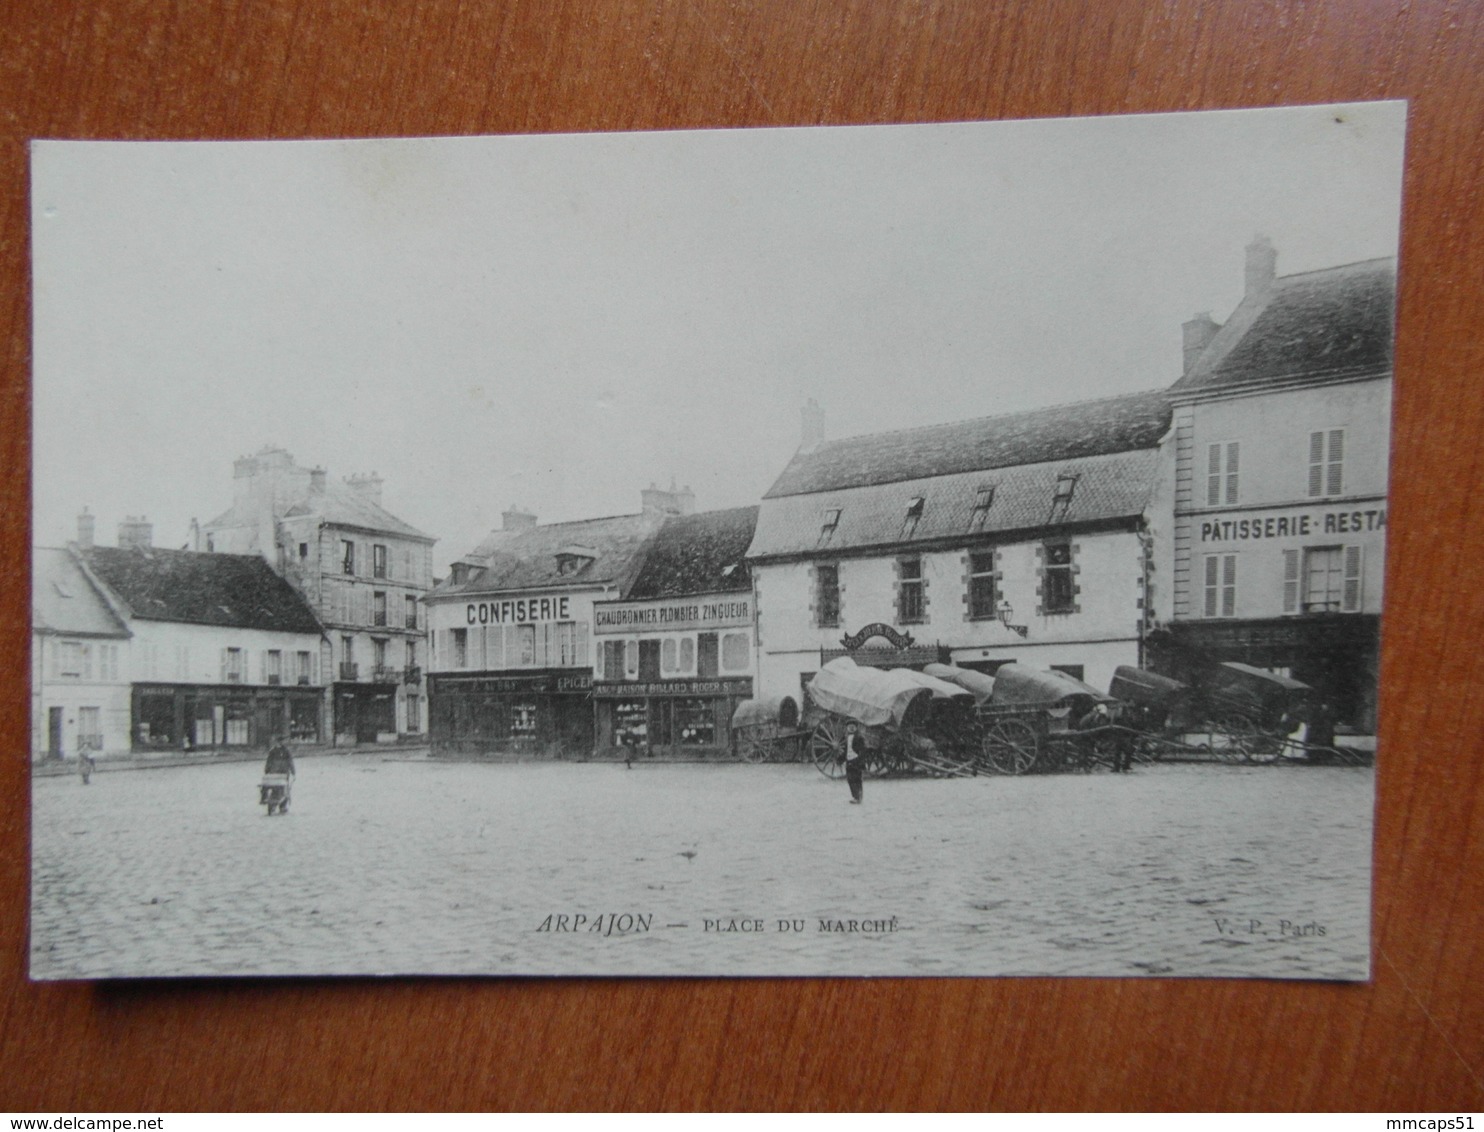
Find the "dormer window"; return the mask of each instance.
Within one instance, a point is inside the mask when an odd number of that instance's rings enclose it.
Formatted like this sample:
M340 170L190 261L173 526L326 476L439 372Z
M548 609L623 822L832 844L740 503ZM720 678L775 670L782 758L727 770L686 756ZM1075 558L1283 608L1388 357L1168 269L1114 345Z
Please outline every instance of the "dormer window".
M972 531L981 531L986 527L989 512L994 500L996 484L982 484L976 490L975 500L969 528Z
M1069 504L1072 499L1076 484L1078 480L1078 475L1070 473L1064 473L1058 476L1055 494L1053 502L1059 504Z
M828 544L836 531L841 515L841 508L826 508L823 512L821 529L817 546L823 546Z
M925 498L917 495L909 500L904 520L901 536L903 540L911 538L923 514L925 503Z
M557 574L563 576L579 573L594 561L598 555L595 549L573 544L562 547L555 555Z

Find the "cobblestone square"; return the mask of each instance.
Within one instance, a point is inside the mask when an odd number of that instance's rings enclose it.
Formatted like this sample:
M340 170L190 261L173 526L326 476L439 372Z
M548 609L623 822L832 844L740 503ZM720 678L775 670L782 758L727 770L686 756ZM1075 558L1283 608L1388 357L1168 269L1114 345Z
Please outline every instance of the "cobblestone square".
M556 974L1166 975L1367 978L1373 770L1362 768L1157 765L1126 775L868 781L864 806L807 766L442 763L414 756L353 756L301 759L291 814L269 819L255 802L259 767L245 763L97 774L86 788L75 777L33 779L32 977L47 979L188 975L461 973Z

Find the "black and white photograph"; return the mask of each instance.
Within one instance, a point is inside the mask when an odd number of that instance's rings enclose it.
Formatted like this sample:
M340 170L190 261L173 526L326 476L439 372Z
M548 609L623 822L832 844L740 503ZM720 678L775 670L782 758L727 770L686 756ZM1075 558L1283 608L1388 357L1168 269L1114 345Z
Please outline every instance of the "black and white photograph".
M1370 977L1372 848L1405 103L1375 102L1252 110L942 124L361 140L32 143L33 365L30 977L41 980L284 975L1153 976L1365 981Z

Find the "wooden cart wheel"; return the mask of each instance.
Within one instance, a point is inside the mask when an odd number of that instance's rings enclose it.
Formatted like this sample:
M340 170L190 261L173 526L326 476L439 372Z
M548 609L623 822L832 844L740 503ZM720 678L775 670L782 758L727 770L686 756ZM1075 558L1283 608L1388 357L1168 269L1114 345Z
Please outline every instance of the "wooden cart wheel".
M1020 775L1031 769L1037 761L1039 745L1035 729L1024 720L1012 717L993 721L985 730L982 746L984 757L991 769L1000 774Z
M1225 742L1218 747L1213 741L1213 748L1226 761L1252 764L1271 762L1281 754L1282 740L1267 734L1252 717L1240 713L1225 717L1216 726L1225 737Z
M737 741L737 755L742 761L752 764L759 764L768 761L771 753L771 746L768 740L753 729L744 729L739 733Z
M826 718L816 725L809 739L809 755L815 766L825 777L835 780L843 778L845 773L843 759L845 734L843 725L833 718Z

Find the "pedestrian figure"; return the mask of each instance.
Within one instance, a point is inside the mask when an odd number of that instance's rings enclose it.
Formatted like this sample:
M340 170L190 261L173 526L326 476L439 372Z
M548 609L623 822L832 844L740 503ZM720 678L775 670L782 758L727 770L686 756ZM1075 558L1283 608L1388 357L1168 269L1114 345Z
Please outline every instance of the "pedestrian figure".
M79 768L81 779L83 785L89 785L92 773L96 768L95 760L85 751L79 752Z
M264 774L285 774L292 778L297 774L291 752L281 735L270 746L264 769Z
M851 792L851 804L862 804L863 784L864 755L863 742L858 732L858 725L851 721L847 726L843 754L846 778Z

